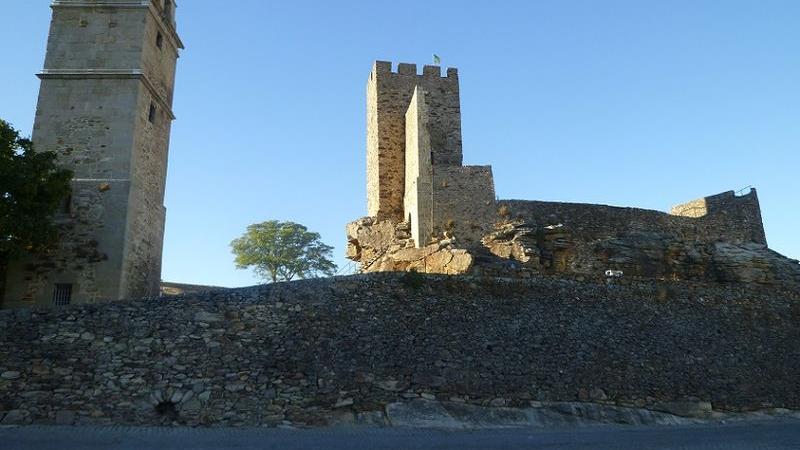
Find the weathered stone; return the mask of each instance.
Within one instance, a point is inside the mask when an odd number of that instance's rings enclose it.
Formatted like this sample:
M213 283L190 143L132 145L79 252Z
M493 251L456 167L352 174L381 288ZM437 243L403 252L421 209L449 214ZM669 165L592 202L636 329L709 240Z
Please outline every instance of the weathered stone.
M596 401L604 401L608 399L608 397L604 390L599 388L596 388L591 390L590 395L589 395L591 400Z
M342 398L338 400L337 401L334 406L334 408L341 408L349 406L353 406L354 402L353 398L349 397L347 398Z
M194 314L194 320L198 322L203 322L208 323L215 322L219 322L223 320L223 318L221 314L204 311L199 311Z
M225 389L228 391L233 392L238 392L244 390L246 385L243 383L235 382L237 383L230 383L225 385Z
M57 425L73 425L75 421L76 416L74 411L66 410L61 410L56 412L55 421Z
M387 391L398 392L403 390L407 388L406 382L405 384L397 380L386 380L382 381L376 382L376 384L379 388Z
M519 409L494 407L489 408L457 402L443 402L442 405L449 415L458 421L464 423L466 427L473 428L515 427L527 426L530 423L528 417L524 410Z
M713 411L711 403L706 401L675 401L671 402L662 402L655 405L653 409L683 417L700 418L710 417Z
M491 167L462 166L458 77L454 69L442 78L434 66L421 76L411 71L412 65L400 64L395 74L388 62L376 62L368 82L368 121L367 158L368 216L347 225L348 257L360 263L361 272L396 271L530 278L535 273L601 279L608 273L638 278L757 283L776 285L788 283L800 289L800 265L768 249L755 189L742 196L729 191L677 206L670 212L587 204L495 199Z
M19 425L28 424L29 420L30 413L28 411L16 409L7 412L3 419L1 423L4 425Z
M17 379L21 377L21 373L18 371L6 371L1 374L0 373L0 378L7 380L13 380Z
M192 414L197 412L201 410L202 404L200 400L195 398L186 402L181 405L181 411L188 414Z
M170 131L173 115L171 111L176 63L182 44L175 31L174 9L163 11L164 2L54 2L47 49L32 139L37 150L56 152L58 164L74 173L70 203L58 216L59 243L45 253L20 259L9 265L3 307L27 307L31 305L50 305L54 298L60 303L94 303L131 297L156 297L159 292L165 213L163 205Z
M722 412L768 407L800 409L800 394L793 383L800 375L800 360L776 357L794 352L799 291L785 287L757 284L622 280L615 284L534 276L529 280L396 274L374 274L309 280L160 299L37 310L30 316L0 310L0 346L6 354L0 372L20 372L17 380L0 379L0 410L26 409L28 423L52 424L57 411L75 411L77 424L98 420L121 425L275 425L282 422L324 424L334 411L351 410L357 423L361 412L378 410L403 398L453 399L455 403L496 406L482 413L513 422L519 413L502 409L536 400L542 411L530 412L532 423L543 424L674 421L674 416L663 413L654 416L575 403L552 405L553 400L573 400L582 388L590 400L642 406L692 396L712 404ZM236 312L243 331L234 331L230 321L209 323L192 320L200 310ZM79 338L83 330L114 339L114 344L98 348ZM221 349L218 356L209 355L211 347ZM466 418L458 426L475 426ZM33 369L38 365L51 367L49 371Z
M392 403L386 406L386 414L389 422L392 426L401 427L428 428L465 428L465 424L454 419L442 405L438 402L420 399L416 399L409 402L404 402Z

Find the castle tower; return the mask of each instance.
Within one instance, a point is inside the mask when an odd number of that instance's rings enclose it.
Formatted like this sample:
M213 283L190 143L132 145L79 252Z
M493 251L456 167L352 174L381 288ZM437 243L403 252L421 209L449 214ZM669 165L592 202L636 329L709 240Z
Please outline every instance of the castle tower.
M373 66L367 85L367 177L368 215L382 220L389 219L398 222L403 220L405 181L406 114L417 86L424 92L430 113L427 124L432 152L431 161L434 166L460 166L462 162L462 143L459 86L457 69L448 68L444 78L439 66L424 66L422 75L418 75L416 65L400 63L394 73L390 62L376 61Z
M174 0L53 0L53 11L44 69L39 75L41 85L32 139L37 150L57 152L59 164L73 171L72 195L56 219L62 234L59 244L50 254L13 264L9 269L4 307L40 304L83 303L143 296L157 295L159 291L165 212L163 205L171 122L174 118L171 110L176 63L182 44L176 32Z

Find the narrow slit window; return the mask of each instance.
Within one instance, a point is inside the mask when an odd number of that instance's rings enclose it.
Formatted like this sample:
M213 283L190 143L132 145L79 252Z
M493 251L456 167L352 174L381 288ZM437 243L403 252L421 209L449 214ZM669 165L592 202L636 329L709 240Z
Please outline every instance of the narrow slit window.
M54 289L53 298L52 302L54 306L65 306L71 304L72 288L72 284L56 284Z
M156 44L159 49L162 49L163 47L163 36L161 32L158 32L157 35L156 40Z
M149 108L148 119L150 123L155 123L156 117L156 109L155 105L151 103Z

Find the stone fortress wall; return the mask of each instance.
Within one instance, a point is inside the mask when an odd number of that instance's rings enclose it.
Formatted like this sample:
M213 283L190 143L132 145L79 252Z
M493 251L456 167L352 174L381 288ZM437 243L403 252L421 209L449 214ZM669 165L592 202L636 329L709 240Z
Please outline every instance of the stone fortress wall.
M732 191L691 202L686 205L715 205L701 211L692 207L691 216L675 215L687 211L681 205L670 214L658 211L600 205L535 201L501 200L498 207L502 214L496 230L485 237L484 244L495 255L522 262L541 273L571 273L600 277L605 270L619 270L630 276L718 281L736 281L769 283L784 282L800 283L800 268L797 263L772 251L767 247L756 190L752 189L749 193L738 197Z
M57 286L69 286L69 302L92 302L158 294L165 215L164 196L170 128L174 117L171 110L176 61L181 44L174 27L174 2L162 0L135 2L116 0L55 0L44 69L38 76L42 79L32 139L37 149L57 152L61 165L73 171L72 194L57 217L61 235L58 247L47 254L12 264L9 270L2 307L12 307L52 303Z
M367 274L193 294L179 297L54 308L0 311L0 423L143 425L174 424L218 426L243 425L312 425L372 418L381 425L387 404L421 398L449 401L462 405L529 407L545 402L587 400L621 406L657 408L664 402L690 400L709 401L715 410L735 411L775 407L800 408L799 292L775 286L623 280L610 284L538 277L530 280L397 274Z
M458 72L450 67L443 78L439 67L427 65L419 76L414 65L401 63L393 73L391 63L378 61L373 67L367 88L367 175L369 216L347 225L348 257L360 263L362 272L413 270L432 273L462 273L528 276L533 273L555 273L602 277L606 270L619 270L629 275L657 278L761 282L800 281L800 267L795 262L768 249L756 191L739 196L732 191L699 199L673 208L671 213L641 209L572 203L496 199L491 166L462 166Z
M440 68L435 66L424 66L422 75L417 74L416 64L400 64L393 73L391 63L379 61L374 64L367 83L367 199L369 215L385 219L399 221L403 220L405 174L406 114L417 85L425 90L430 113L427 119L429 125L429 137L434 154L432 160L435 165L461 165L461 129L458 72L454 69L448 69L446 77L442 77Z
M733 191L692 201L684 205L706 204L709 200L716 205L712 208L702 208L702 215L697 208L687 209L683 204L672 208L671 213L642 209L589 204L517 200L501 200L498 205L507 207L507 214L530 223L545 225L569 224L574 234L585 240L594 240L631 232L669 233L682 240L702 242L728 241L734 243L752 242L767 245L760 213L760 209L756 189L751 189L746 195L736 196Z

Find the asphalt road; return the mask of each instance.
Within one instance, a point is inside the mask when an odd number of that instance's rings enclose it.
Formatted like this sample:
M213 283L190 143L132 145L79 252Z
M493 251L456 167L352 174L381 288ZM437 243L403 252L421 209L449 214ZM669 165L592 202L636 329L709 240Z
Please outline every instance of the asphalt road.
M0 428L0 448L6 450L28 449L49 450L85 449L90 450L129 449L133 450L158 449L202 450L207 449L318 449L322 450L441 449L475 450L496 449L620 449L641 449L745 450L800 449L800 421L771 421L716 425L664 427L605 426L554 430L548 429L512 429L468 431L446 431L419 429L338 428L305 430L219 428L215 429L166 428L94 427L12 427Z

